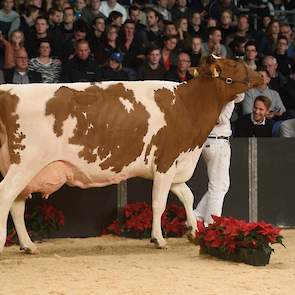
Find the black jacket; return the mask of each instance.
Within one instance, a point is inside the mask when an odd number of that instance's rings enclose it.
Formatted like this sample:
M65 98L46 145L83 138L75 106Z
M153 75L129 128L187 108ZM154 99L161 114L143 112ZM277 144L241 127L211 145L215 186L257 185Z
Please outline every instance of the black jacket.
M75 56L67 62L64 67L62 76L63 82L88 82L101 81L102 77L101 76L101 70L91 57L86 60L81 60Z
M265 125L254 125L251 119L251 114L250 114L242 116L239 120L238 120L235 133L235 137L272 137L272 121L266 118Z
M42 78L41 73L29 70L28 73L29 82L32 83L42 83ZM14 83L13 82L13 78L15 71L14 67L13 69L4 69L3 71L4 75L5 83L10 84Z

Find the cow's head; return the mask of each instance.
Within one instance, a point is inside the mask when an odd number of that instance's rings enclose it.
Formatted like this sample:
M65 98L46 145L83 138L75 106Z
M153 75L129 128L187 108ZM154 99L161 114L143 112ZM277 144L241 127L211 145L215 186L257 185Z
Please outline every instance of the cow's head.
M263 79L259 73L254 71L247 66L243 61L237 61L229 59L219 58L214 56L210 56L207 61L206 65L198 69L198 76L207 76L217 80L221 88L220 90L224 90L228 94L233 95L244 92L251 88L256 87L263 84Z

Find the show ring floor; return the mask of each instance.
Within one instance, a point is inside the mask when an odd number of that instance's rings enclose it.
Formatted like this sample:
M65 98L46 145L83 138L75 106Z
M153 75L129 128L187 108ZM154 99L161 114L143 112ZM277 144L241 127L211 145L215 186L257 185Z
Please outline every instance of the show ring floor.
M223 261L207 256L200 256L198 252L199 248L188 242L185 238L168 240L169 250L155 250L148 240L136 240L105 236L96 238L78 239L62 239L48 240L38 244L40 255L23 255L16 246L5 248L0 257L0 294L40 295L45 294L58 295L67 294L138 295L146 294L165 295L191 294L206 295L295 295L295 230L283 230L282 234L285 238L286 249L278 245L274 247L276 251L272 256L270 264L265 267L255 267L239 263Z

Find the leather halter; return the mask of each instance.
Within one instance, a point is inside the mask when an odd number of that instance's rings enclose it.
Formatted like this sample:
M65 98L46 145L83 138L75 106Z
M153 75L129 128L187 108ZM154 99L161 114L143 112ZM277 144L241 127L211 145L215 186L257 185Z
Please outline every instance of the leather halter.
M245 63L241 61L238 62L241 63L242 63L246 72L246 78L243 80L237 80L233 79L230 77L223 77L222 74L222 70L219 75L215 77L214 78L223 80L226 84L230 85L234 83L239 83L246 84L249 88L250 83L249 74L249 72ZM209 73L207 76L212 77ZM201 74L200 76L202 76Z
M246 78L243 80L237 80L233 79L230 77L223 77L222 75L222 71L221 71L219 76L215 77L222 80L226 82L225 83L229 85L235 83L239 83L246 84L248 86L250 85L249 72L247 68L246 64L241 61L239 62L242 63L246 72Z

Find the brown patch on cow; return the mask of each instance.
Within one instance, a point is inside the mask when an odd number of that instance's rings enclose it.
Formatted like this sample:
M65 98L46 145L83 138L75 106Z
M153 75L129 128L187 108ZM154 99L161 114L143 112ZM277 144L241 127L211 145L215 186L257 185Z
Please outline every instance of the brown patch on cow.
M20 116L14 112L16 112L17 105L19 101L19 97L11 94L7 91L0 91L0 119L3 124L0 124L0 128L1 138L5 138L5 133L7 136L10 161L11 164L19 164L21 160L20 151L25 149L25 145L21 143L25 137L24 133L19 130L20 126L18 122ZM1 142L1 146L5 143Z
M155 100L164 115L167 125L161 128L155 136L153 136L151 144L149 148L146 152L146 159L151 150L151 146L154 145L158 148L155 153L155 163L159 172L164 173L170 168L181 153L194 150L197 146L201 147L205 141L209 133L217 122L217 119L223 105L213 96L206 96L201 98L199 94L196 94L195 85L196 81L192 81L187 84L182 84L178 86L174 93L166 88L155 91Z
M126 89L122 83L118 83L108 87L107 89L103 89L97 86L91 86L83 91L78 91L70 88L64 87L59 88L55 93L54 97L47 102L46 109L46 115L54 115L55 119L54 126L54 131L57 136L63 135L63 123L69 116L77 119L77 124L73 134L68 143L83 146L83 148L79 153L79 157L84 159L89 163L97 162L98 158L103 161L99 164L102 169L107 169L111 168L112 171L119 172L125 167L137 159L141 154L144 147L143 139L148 130L148 123L149 115L145 108L140 102L136 102L133 91ZM119 99L120 97L131 104L133 109L128 112Z

